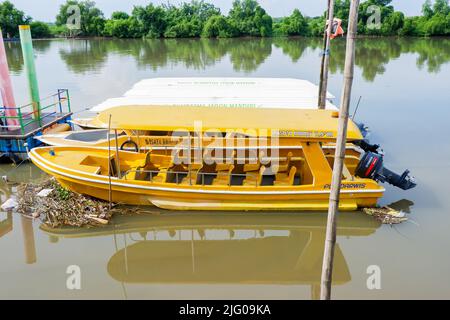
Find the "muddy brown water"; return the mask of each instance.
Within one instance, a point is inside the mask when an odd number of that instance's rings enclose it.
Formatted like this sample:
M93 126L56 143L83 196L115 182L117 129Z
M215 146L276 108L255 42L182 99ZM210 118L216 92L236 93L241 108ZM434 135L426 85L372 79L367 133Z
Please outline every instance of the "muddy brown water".
M111 298L115 299L202 298L309 299L318 297L326 213L173 213L152 209L152 213L135 216L117 216L109 227L98 229L50 229L15 214L0 212L0 298L64 298ZM418 181L418 187L407 192L387 186L381 204L394 203L408 212L409 222L394 226L382 225L360 212L342 213L339 218L333 298L342 299L450 298L450 201L450 141L448 133L450 115L450 39L359 39L358 43L352 105L353 110L360 95L362 99L356 119L371 127L370 141L381 144L386 154L385 164L393 170L410 169ZM123 93L139 80L152 77L216 76L289 77L306 79L318 83L321 39L281 38L277 39L188 40L72 40L34 41L37 69L42 96L55 92L57 88L69 88L76 117L85 115L83 110L106 99ZM6 43L17 103L27 104L28 94L19 43ZM339 100L344 60L344 41L334 40L329 91ZM0 174L8 176L12 182L35 181L45 176L35 166L23 164L16 169L9 165L0 165ZM67 268L74 264L81 270L81 290L67 289ZM381 289L368 290L367 282L370 266L378 266L381 273ZM2 202L16 191L13 187L0 182Z

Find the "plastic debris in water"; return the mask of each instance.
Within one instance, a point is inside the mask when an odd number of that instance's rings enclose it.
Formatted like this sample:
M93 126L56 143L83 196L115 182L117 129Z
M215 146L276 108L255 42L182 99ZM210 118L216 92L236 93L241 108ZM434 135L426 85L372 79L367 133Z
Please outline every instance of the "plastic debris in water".
M13 198L10 198L4 202L1 206L1 209L4 210L11 210L17 207L18 205L17 201Z
M384 224L398 224L402 222L407 221L408 219L403 211L398 211L394 209L387 206L383 207L377 208L365 208L364 207L363 212L371 216L372 216L378 221Z
M37 192L37 196L42 197L46 197L55 189L42 189L38 194Z

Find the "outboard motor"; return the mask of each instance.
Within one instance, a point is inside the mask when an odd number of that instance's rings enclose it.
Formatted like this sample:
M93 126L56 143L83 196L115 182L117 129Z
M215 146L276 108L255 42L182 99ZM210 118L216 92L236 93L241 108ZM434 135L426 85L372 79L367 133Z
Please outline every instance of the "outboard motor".
M367 152L380 153L379 149L380 147L380 145L376 144L370 144L370 142L366 139L362 139L364 140L357 140L353 142L353 144L359 147L364 151Z
M416 183L413 177L409 175L409 170L405 170L405 171L401 176L395 173L388 169L384 168L383 163L383 156L379 154L372 152L367 152L363 156L358 165L355 172L356 176L363 178L368 178L376 180L376 181L385 182L400 188L406 190L416 187Z

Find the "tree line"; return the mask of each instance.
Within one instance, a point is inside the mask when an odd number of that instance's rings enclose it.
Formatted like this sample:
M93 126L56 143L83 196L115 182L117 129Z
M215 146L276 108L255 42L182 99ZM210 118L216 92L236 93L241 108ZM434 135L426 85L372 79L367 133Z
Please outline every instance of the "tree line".
M92 0L69 0L59 8L54 24L36 21L18 9L9 1L0 2L0 26L6 39L18 37L18 25L30 23L33 37L38 38L69 36L126 38L228 38L246 36L262 37L279 36L322 36L325 30L326 12L318 17L309 17L304 15L296 8L289 17L272 18L256 0L234 0L228 15L224 15L218 7L202 0L194 0L176 6L171 4L155 5L151 3L145 6L135 6L131 13L118 11L113 13L108 19ZM422 8L422 15L409 17L398 11L391 5L392 0L365 0L361 5L359 10L358 33L362 35L379 36L450 36L450 9L449 0L426 0ZM350 4L350 0L335 0L335 16L341 19L346 28ZM75 11L72 10L73 6L78 6L80 15L80 28L75 29L67 27L67 22L76 22ZM376 20L379 12L379 25L371 23Z

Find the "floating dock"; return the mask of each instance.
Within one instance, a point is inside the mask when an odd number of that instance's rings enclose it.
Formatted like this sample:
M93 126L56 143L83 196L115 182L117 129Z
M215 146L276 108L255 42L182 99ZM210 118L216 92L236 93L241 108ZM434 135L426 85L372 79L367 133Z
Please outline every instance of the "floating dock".
M20 25L19 29L25 72L28 80L31 103L25 106L17 107L14 96L2 34L0 29L0 90L2 101L0 112L0 160L8 159L14 161L23 160L27 159L27 151L42 144L43 143L34 138L45 133L62 131L71 129L69 122L72 114L71 110L69 93L67 89L58 89L56 93L41 100L39 92L30 27L29 25Z
M3 159L9 159L14 161L27 159L27 151L43 144L38 140L34 138L43 134L71 128L69 122L72 115L70 104L70 97L67 89L59 89L57 93L41 100L39 116L34 116L36 112L32 110L32 104L27 105L15 108L1 107L2 114L0 117L0 157ZM12 108L18 114L14 116L6 116L7 111L11 111ZM16 124L8 124L10 123L18 123Z

